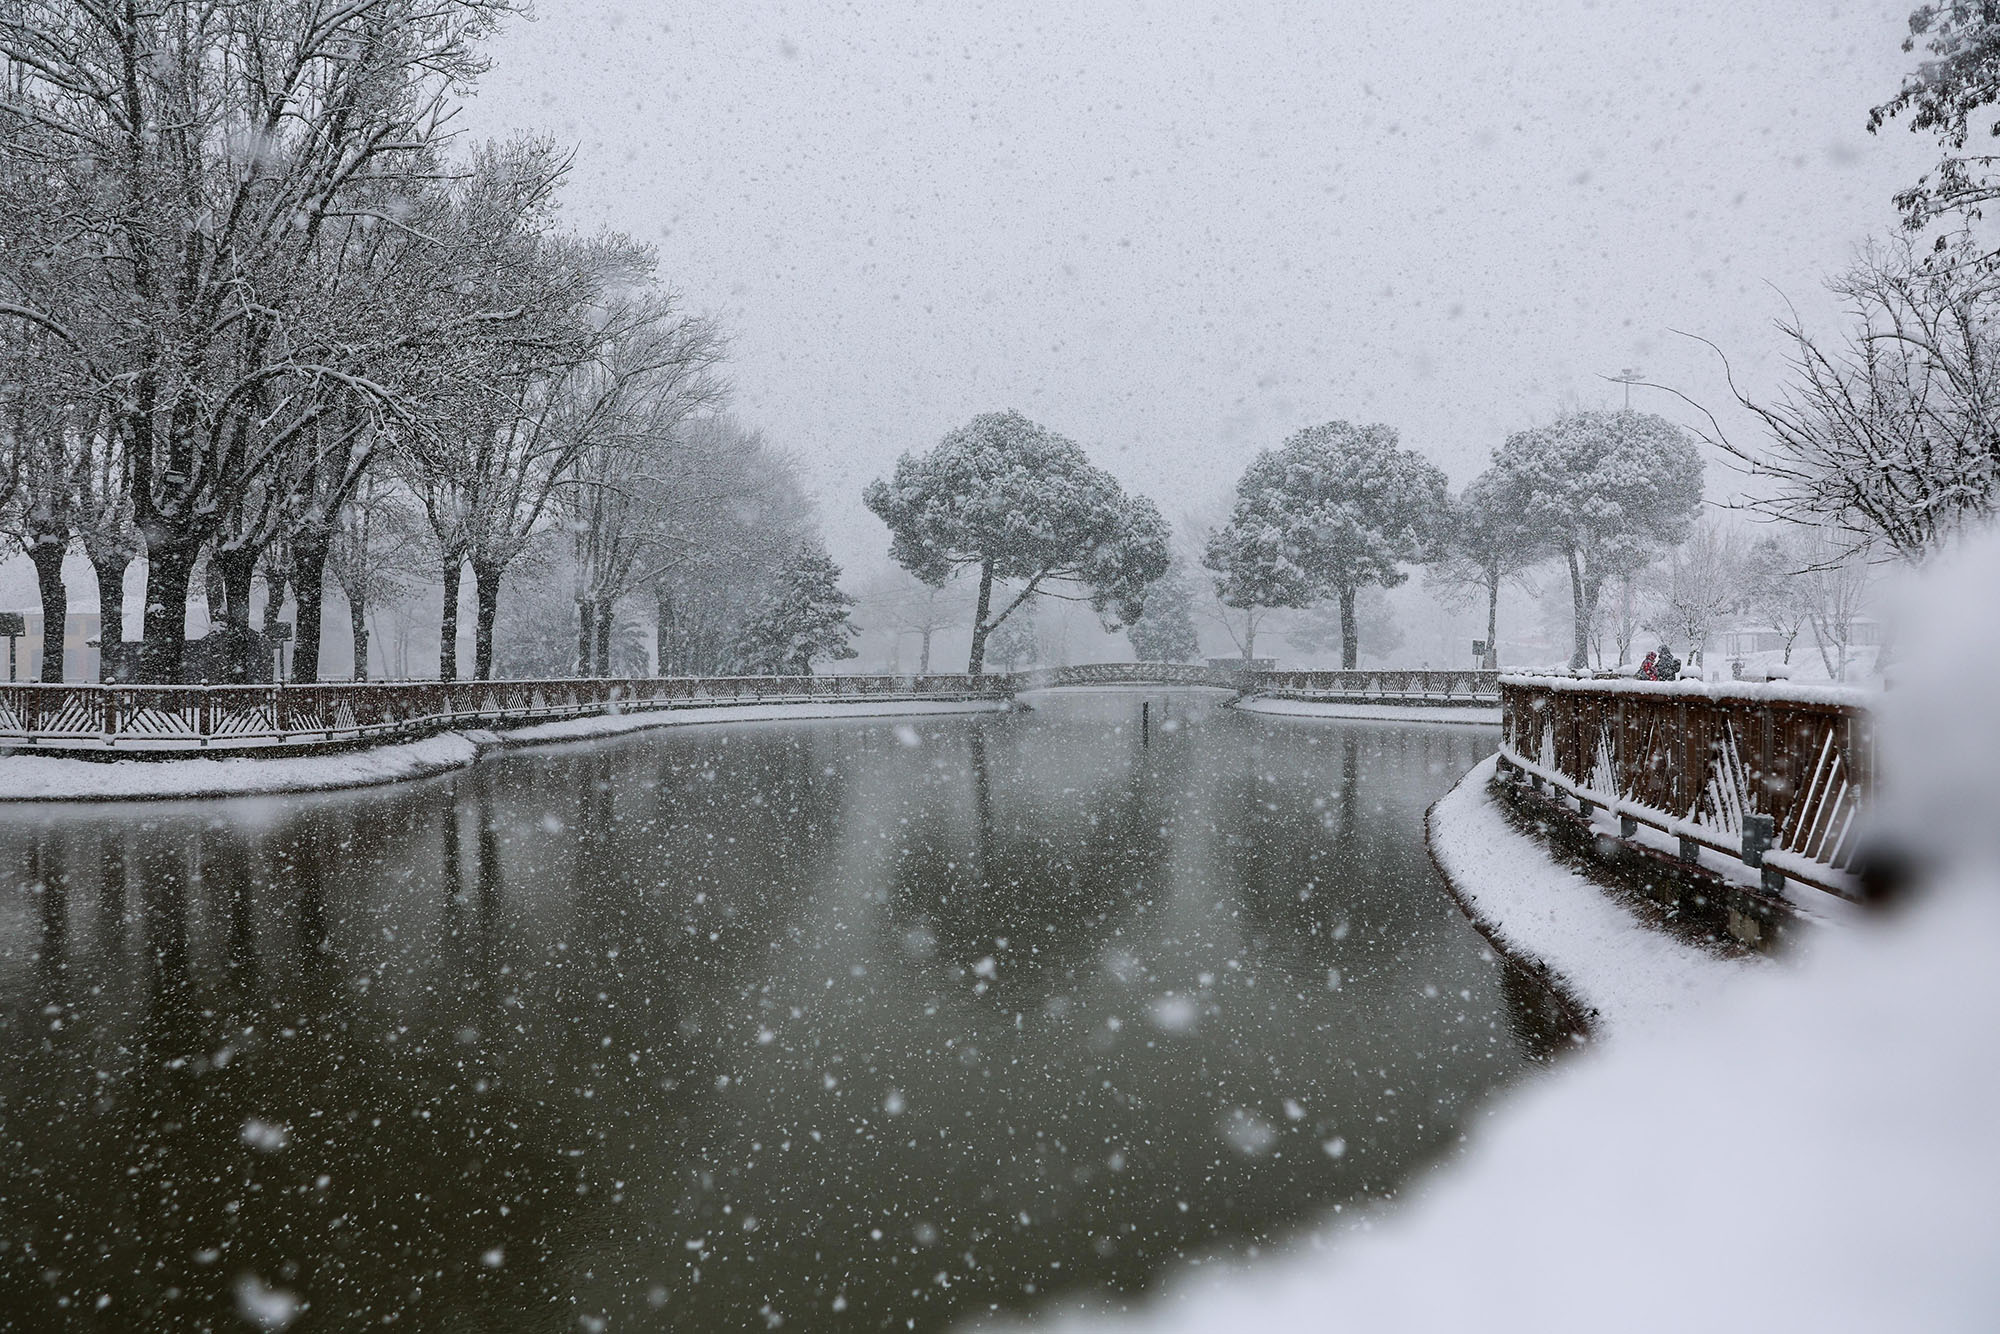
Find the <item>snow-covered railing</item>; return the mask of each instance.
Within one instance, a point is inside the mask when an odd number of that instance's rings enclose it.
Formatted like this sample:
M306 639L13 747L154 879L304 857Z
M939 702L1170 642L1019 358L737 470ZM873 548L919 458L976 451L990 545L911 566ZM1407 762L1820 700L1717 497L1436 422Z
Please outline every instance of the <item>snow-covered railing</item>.
M1102 663L1039 669L1013 674L1016 690L1071 686L1113 684L1210 686L1259 695L1306 700L1359 703L1436 705L1443 704L1497 705L1498 701L1497 672L1476 670L1344 670L1262 671L1188 664L1142 663Z
M1768 683L1645 682L1504 674L1499 681L1503 714L1501 760L1512 768L1577 800L1585 814L1598 807L1615 814L1627 839L1643 824L1675 838L1681 859L1695 863L1703 847L1761 870L1764 887L1776 893L1788 877L1849 898L1858 891L1851 872L1875 778L1875 747L1867 692L1845 687Z
M1236 690L1246 689L1248 680L1258 674L1239 670L1181 663L1128 662L1087 664L1034 669L1011 674L1008 678L1016 691L1087 685L1151 685L1212 687Z
M1422 670L1344 670L1274 671L1251 673L1251 690L1260 695L1316 701L1410 705L1497 705L1499 672L1488 670Z
M1009 694L1007 677L957 675L578 679L446 682L354 682L301 685L202 685L0 684L0 747L53 751L218 751L317 746L416 735L448 728L751 701L774 702L993 699Z

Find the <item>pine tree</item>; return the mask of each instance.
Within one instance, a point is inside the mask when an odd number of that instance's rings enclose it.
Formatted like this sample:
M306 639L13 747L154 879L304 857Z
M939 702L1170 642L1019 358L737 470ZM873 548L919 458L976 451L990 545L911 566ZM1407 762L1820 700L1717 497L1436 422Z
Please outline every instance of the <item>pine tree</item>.
M1126 631L1138 661L1168 663L1189 661L1200 655L1199 638L1192 616L1193 597L1186 580L1184 568L1177 559L1167 573L1149 589L1144 615Z
M840 568L823 549L810 542L801 544L780 579L776 591L765 607L744 626L733 655L735 671L745 675L811 675L814 660L849 660L858 654L848 641L858 630L847 621L855 598L838 588Z
M1397 431L1387 425L1335 421L1297 431L1278 449L1261 451L1239 480L1229 522L1210 536L1203 556L1223 603L1233 607L1309 608L1332 598L1339 602L1343 668L1356 666L1358 648L1356 597L1365 586L1395 587L1408 578L1400 566L1434 557L1447 512L1448 492L1446 476L1415 451L1399 448ZM1255 643L1244 644L1246 658L1252 655Z
M1165 572L1169 559L1167 526L1150 500L1128 496L1110 474L1092 465L1079 446L1014 412L981 414L924 455L903 454L890 477L867 486L862 499L892 532L891 557L920 580L937 588L966 570L979 572L968 672L981 674L988 638L1017 610L1042 597L1089 602L1102 618L1130 624L1142 615L1147 587ZM996 587L1007 580L1021 583L1018 592Z

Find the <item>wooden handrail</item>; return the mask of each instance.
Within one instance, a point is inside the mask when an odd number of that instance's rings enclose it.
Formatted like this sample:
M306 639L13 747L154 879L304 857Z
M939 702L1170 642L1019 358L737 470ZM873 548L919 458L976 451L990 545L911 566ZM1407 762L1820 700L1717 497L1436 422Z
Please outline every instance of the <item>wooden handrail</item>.
M1611 681L1502 675L1502 762L1578 801L1613 812L1627 825L1644 824L1680 840L1684 859L1699 845L1760 868L1767 888L1779 888L1785 875L1847 897L1856 894L1852 872L1876 775L1874 729L1863 692L1837 687L1728 683Z
M1473 671L1251 671L1188 664L1112 663L1053 668L1021 673L690 678L575 678L491 681L393 681L304 684L187 685L10 683L0 686L0 747L46 751L229 751L325 745L414 735L453 726L559 719L639 709L679 708L735 701L999 699L1027 689L1079 685L1207 686L1292 698L1384 704L1490 704L1497 701L1496 673Z

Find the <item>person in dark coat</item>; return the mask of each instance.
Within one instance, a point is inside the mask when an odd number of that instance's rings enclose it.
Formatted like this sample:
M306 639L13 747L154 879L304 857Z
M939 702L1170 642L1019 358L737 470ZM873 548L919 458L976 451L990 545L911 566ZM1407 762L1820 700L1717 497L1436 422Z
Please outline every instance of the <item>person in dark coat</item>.
M1682 664L1672 653L1670 647L1662 644L1655 655L1655 672L1657 680L1672 681L1678 679Z
M1656 654L1649 651L1640 665L1636 673L1636 679L1651 681L1659 679L1655 668Z

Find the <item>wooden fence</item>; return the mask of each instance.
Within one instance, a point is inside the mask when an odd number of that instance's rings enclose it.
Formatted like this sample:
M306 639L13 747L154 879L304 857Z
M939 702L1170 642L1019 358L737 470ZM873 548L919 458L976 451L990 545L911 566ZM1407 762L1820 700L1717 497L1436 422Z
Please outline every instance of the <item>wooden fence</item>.
M1326 702L1428 706L1496 706L1500 701L1497 671L1471 670L1365 670L1275 671L1254 673L1256 693L1275 697Z
M224 751L316 745L417 735L453 726L478 726L645 710L748 702L795 703L822 701L958 700L1003 698L1009 693L1007 677L927 676L575 679L479 682L353 682L297 685L179 686L0 684L0 747L57 751Z
M1576 800L1586 816L1599 807L1616 815L1628 839L1641 824L1671 835L1683 860L1698 861L1701 847L1761 870L1764 887L1777 890L1786 876L1850 898L1857 894L1852 869L1876 772L1874 733L1862 692L1842 688L1587 680L1556 677L1502 676L1502 763Z
M1225 667L1156 663L1102 663L1041 669L1015 674L1013 681L1017 690L1090 685L1179 685L1227 688L1250 694L1315 701L1372 704L1496 706L1499 702L1497 671L1370 670L1260 671Z
M1088 685L1206 686L1299 699L1380 704L1495 704L1498 700L1495 672L1371 671L1261 672L1182 664L1112 663L982 675L588 679L443 682L344 682L291 685L0 684L0 749L64 752L234 751L338 744L412 736L456 726L486 726L619 712L746 702L782 702L999 699L1027 689Z

